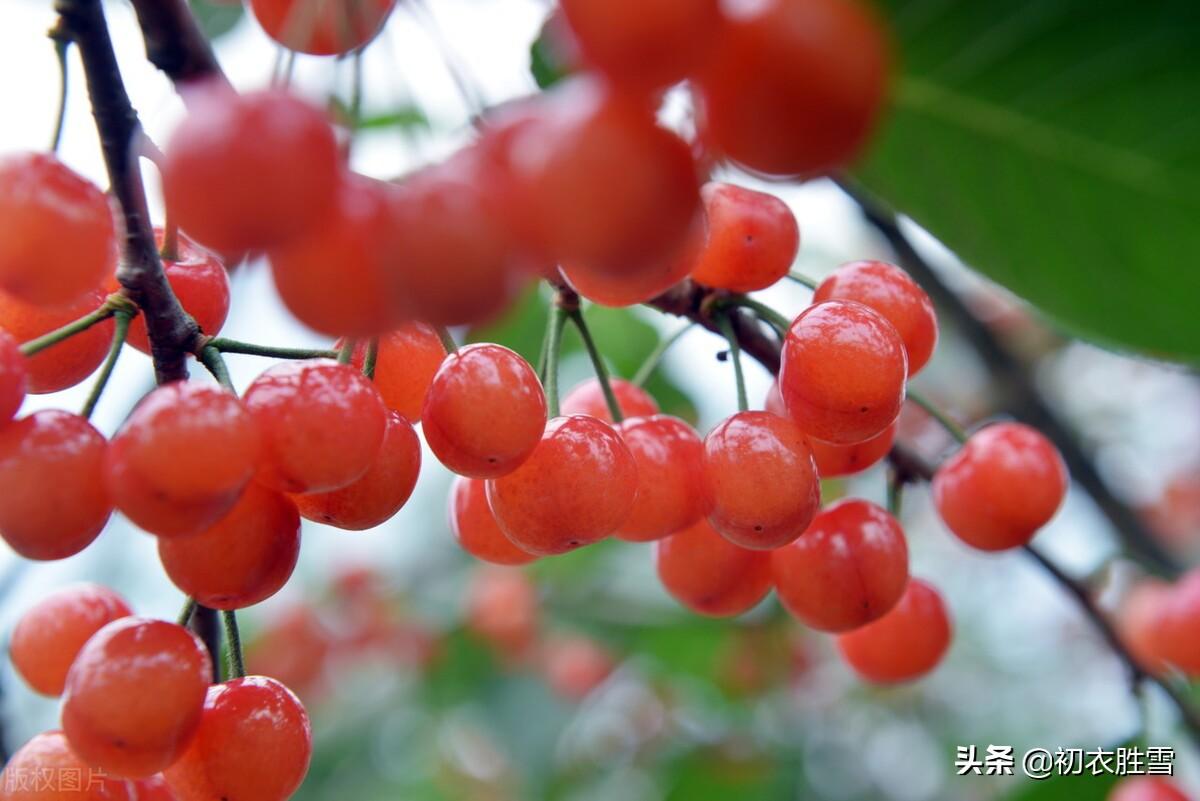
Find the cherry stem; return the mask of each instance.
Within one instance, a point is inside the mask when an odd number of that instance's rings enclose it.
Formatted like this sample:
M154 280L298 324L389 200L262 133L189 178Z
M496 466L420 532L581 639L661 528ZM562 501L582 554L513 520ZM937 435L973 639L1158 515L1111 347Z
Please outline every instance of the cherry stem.
M111 376L126 340L133 315L129 311L119 310L115 312L115 323L114 332L109 351L103 363L90 393L83 406L80 415L86 419L91 417L102 395Z
M559 358L563 333L568 313L564 308L555 303L552 309L549 324L545 353L544 374L542 378L544 384L549 416L553 418L559 416L560 412L558 385L558 376Z
M227 367L220 351L211 345L206 345L199 354L199 359L222 387L236 395L237 391L233 384Z
M591 361L610 414L615 424L623 421L624 417L617 399L611 385L609 374L602 357L595 343L581 311L577 306L566 311L567 315L578 331Z
M379 337L372 337L368 342L367 348L364 357L362 370L364 375L369 379L374 380L379 350Z
M188 597L178 617L177 621L180 626L187 627L191 621L197 607L197 602L193 597Z
M753 312L757 317L765 322L778 332L781 336L785 336L791 325L791 321L781 314L770 307L748 296L741 295L731 297L720 305L746 308Z
M245 342L224 338L212 338L205 344L223 353L228 353L244 355L251 355L270 358L291 359L338 358L340 351L331 349L303 349L271 346Z
M177 261L179 257L179 238L178 226L175 221L168 208L165 215L163 229L163 238L161 247L159 253L161 260Z
M737 391L737 399L739 412L746 412L749 407L741 358L740 346L732 322L728 313L720 313L718 323L728 342L730 358L733 364Z
M887 500L887 511L895 518L899 519L901 512L903 491L906 482L897 469L893 466L888 471Z
M786 277L794 282L806 287L811 290L815 290L818 285L817 281L801 273L793 271L788 273Z
M58 153L64 128L66 110L68 95L68 69L67 56L71 41L62 29L60 24L56 24L48 33L54 44L56 58L60 71L60 91L58 107L50 145L51 152Z
M352 338L346 338L341 347L337 352L336 359L339 364L348 365L351 361L357 344L357 340Z
M689 322L664 339L660 341L638 369L630 381L633 385L641 387L653 374L660 364L667 351L686 333L691 329L694 323Z
M447 353L456 353L458 350L458 346L450 332L445 326L434 326L435 330Z
M21 353L26 357L30 357L83 331L114 316L119 309L133 309L136 313L136 307L131 305L118 294L114 294L95 310L61 327L29 341L20 346Z
M945 412L935 404L920 393L909 389L907 393L907 398L924 410L940 424L946 431L952 435L957 442L961 444L966 442L968 438L967 432Z
M246 674L243 652L238 624L235 611L230 610L222 612L228 648L229 673L231 678L244 678Z

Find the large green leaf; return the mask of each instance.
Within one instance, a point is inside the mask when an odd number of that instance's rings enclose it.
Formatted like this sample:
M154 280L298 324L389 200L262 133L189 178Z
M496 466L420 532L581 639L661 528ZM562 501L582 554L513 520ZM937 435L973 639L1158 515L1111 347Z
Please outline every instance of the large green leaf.
M1073 332L1101 342L1186 361L1200 361L1200 273L1195 260L1200 247L1200 7L1192 0L1007 0L879 0L892 23L902 64L894 89L894 107L859 175L867 187L927 228L972 265L1040 307Z

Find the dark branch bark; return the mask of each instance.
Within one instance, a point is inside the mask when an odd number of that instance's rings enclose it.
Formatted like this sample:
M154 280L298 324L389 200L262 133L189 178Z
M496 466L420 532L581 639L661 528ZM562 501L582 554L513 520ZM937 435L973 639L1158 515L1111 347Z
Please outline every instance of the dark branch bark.
M710 303L716 296L714 291L687 280L649 302L651 306L669 314L693 320L713 333L724 336L711 312ZM781 348L780 342L749 313L740 311L732 315L732 321L741 349L775 375L779 369Z
M185 0L132 0L144 41L148 60L167 75L177 85L196 80L223 75L209 43L200 29Z

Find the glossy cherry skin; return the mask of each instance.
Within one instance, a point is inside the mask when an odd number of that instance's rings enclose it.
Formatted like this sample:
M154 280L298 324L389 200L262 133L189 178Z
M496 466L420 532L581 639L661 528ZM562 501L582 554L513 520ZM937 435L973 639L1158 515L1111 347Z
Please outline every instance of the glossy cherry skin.
M938 468L932 482L933 499L939 514L953 533L969 545L982 550L995 551L1013 548L1029 542L1041 527L1047 524L1058 510L1066 494L1068 479L1066 468L1056 447L1043 434L1028 426L1017 423L998 423L987 427L972 435L960 450Z
M562 273L571 287L586 299L607 307L624 307L647 302L657 297L687 278L694 262L695 247L686 245L671 256L648 262L629 275L614 275L604 270L594 270L581 263L573 263L562 266Z
M133 614L124 599L112 590L95 584L77 584L62 588L46 596L21 616L12 632L9 654L17 671L30 687L42 695L57 696L63 692L68 670L86 641L108 622Z
M1107 801L1190 801L1189 797L1172 780L1159 776L1130 776L1120 780L1107 797Z
M56 392L79 384L99 367L108 352L114 331L114 322L110 319L97 324L26 359L27 391L33 395ZM22 344L55 330L99 308L107 296L99 289L95 289L64 306L45 307L33 306L0 291L0 328Z
M312 753L312 734L310 721L302 704L288 688L274 679L261 676L247 676L211 686L205 698L199 728L190 745L178 761L163 774L180 801L286 801L299 787L307 773Z
M927 294L906 272L895 266L882 261L866 260L844 264L822 282L814 292L813 301L818 302L835 299L857 301L872 308L894 325L904 343L908 359L908 376L915 375L927 363L933 352L938 338L938 323L933 305Z
M27 369L24 356L20 352L18 342L7 332L0 328L0 426L12 419L20 408L25 396L27 384Z
M476 570L471 576L466 599L466 624L468 628L500 650L504 656L513 659L523 657L534 642L540 620L540 610L536 587L524 573L514 568L488 565Z
M162 775L158 774L145 779L141 779L132 783L135 789L134 801L180 801L166 782Z
M421 461L421 444L413 426L400 414L389 410L386 432L379 451L366 473L345 487L327 492L292 496L302 516L310 520L343 529L357 531L373 528L392 518L409 499L417 482Z
M709 507L708 522L720 533L732 542L746 548L767 550L781 547L802 534L820 507L819 482L811 450L803 434L791 421L766 412L750 411L735 414L718 424L704 439L703 479Z
M613 422L603 391L597 379L591 378L574 387L561 401L561 411L564 416L583 414L589 415L610 423ZM647 391L625 379L610 377L609 383L624 418L645 417L658 414L660 410L659 405Z
M334 132L322 111L285 91L269 90L238 95L227 87L209 85L190 91L189 113L166 144L162 173L165 204L181 228L202 245L227 255L277 246L314 228L327 208L335 202L341 172L339 152Z
M169 284L185 311L194 318L204 334L215 337L226 321L230 305L230 290L228 276L224 264L218 256L200 247L181 232L178 236L177 250L174 259L162 258L163 268ZM131 320L127 339L128 343L143 353L151 354L144 316L140 314ZM163 233L161 229L156 229L156 236L161 247Z
M263 434L264 458L256 479L272 488L289 493L330 491L346 486L366 473L381 448L387 423L386 409L373 385L354 368L327 359L280 363L261 374L244 392L244 402Z
M109 776L89 765L73 752L64 734L60 731L49 731L38 735L31 739L12 756L0 777L0 798L4 801L154 801L153 797L147 798L142 793L138 783Z
M808 436L835 444L853 444L880 435L898 416L905 396L907 364L903 343L894 327L875 311L860 303L834 300L810 306L795 319L786 335L779 377L780 392L790 416Z
M702 136L711 147L754 171L781 176L812 176L847 166L862 150L883 105L888 69L888 46L881 25L865 6L853 0L768 0L728 5L724 27L696 83Z
M615 532L628 518L632 510L638 487L637 464L621 437L610 425L589 415L553 418L547 425L541 440L529 458L514 471L487 483L487 497L500 529L522 550L538 555L563 553L600 540Z
M632 511L616 533L619 538L632 541L648 541L661 538L694 524L706 514L707 508L703 474L704 447L696 431L684 421L669 415L627 418L617 428L637 464L638 490Z
M894 517L871 502L849 498L825 508L815 518L802 537L771 553L772 581L783 606L808 627L823 631L842 632L858 628L881 617L899 602L908 581L908 550L903 530Z
M819 476L823 479L846 476L863 472L883 460L891 450L897 433L899 418L881 433L865 441L848 445L836 445L810 437L808 441L811 447ZM765 410L783 417L788 417L776 380L771 386L765 402Z
M58 410L41 410L0 427L0 484L5 490L0 496L0 535L19 554L27 559L44 560L62 559L82 551L98 536L111 515L112 505L104 485L103 464L107 445L102 435L82 417Z
M203 643L192 632L174 623L129 616L105 625L84 645L68 674L62 712L63 727L73 751L90 765L125 778L146 778L174 763L184 752L199 725L205 694L212 677L212 665Z
M330 55L345 54L364 46L378 34L394 7L396 0L354 0L350 2L325 2L321 0L248 0L249 7L267 35L283 46L292 50L312 55Z
M558 636L547 639L542 648L541 660L547 683L554 692L570 701L581 701L604 682L616 667L616 661L608 649L592 638L583 636Z
M256 604L277 593L292 576L300 551L300 519L295 504L285 495L257 484L250 484L244 491L234 507L215 524L193 536L159 539L158 550L166 574L177 587L201 604L214 609L235 610Z
M912 681L932 671L942 659L949 646L952 634L951 622L941 595L930 585L921 579L911 578L899 602L887 613L875 621L853 631L838 636L837 645L842 657L859 676L873 683L888 684Z
M425 396L436 372L446 358L446 350L435 330L425 323L411 322L380 336L373 380L385 404L414 424L420 421ZM350 363L361 370L369 343L360 340L356 343Z
M74 302L99 286L114 267L115 236L113 214L106 197L99 188L67 167L50 153L13 154L0 159L0 289L30 304L50 306Z
M501 565L520 565L536 560L535 556L520 549L502 532L487 502L485 481L457 476L453 482L449 496L449 518L451 529L457 541L464 551L483 561Z
M508 474L524 462L538 445L546 425L547 410L544 392L532 367L518 354L499 344L469 344L447 357L435 375L426 395L421 416L423 430L427 443L442 464L458 474L475 478L494 478Z
M691 273L694 280L702 284L737 292L748 292L767 288L788 274L796 256L801 242L797 220L786 203L773 195L726 183L711 182L701 189L706 222L706 236Z
M769 592L771 585L770 552L742 548L716 532L706 520L700 520L692 526L655 543L655 559L658 576L668 593L687 608L699 614L714 617L726 617L741 614L756 606Z

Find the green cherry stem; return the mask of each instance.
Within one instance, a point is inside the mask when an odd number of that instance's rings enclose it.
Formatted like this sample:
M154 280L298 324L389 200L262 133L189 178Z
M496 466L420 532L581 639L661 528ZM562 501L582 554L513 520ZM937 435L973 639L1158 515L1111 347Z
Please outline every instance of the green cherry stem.
M357 344L357 340L353 338L346 338L337 353L336 359L339 364L346 365L350 364Z
M560 408L558 386L559 358L563 334L568 312L556 303L553 307L551 313L548 332L545 363L545 372L543 379L548 409L550 418L557 417L560 413Z
M664 339L660 341L638 369L631 380L632 385L642 387L658 367L667 351L686 333L691 329L694 323L689 322Z
M435 330L445 349L448 354L457 352L458 346L449 330L443 326L434 326Z
M187 627L190 623L197 607L197 602L194 598L188 597L177 619L178 624L183 627Z
M730 298L721 305L727 306L742 307L750 310L760 319L767 323L777 331L781 336L785 336L792 323L785 316L766 305L748 296L740 295Z
M379 350L379 337L372 337L369 341L364 357L362 370L364 375L369 379L374 380Z
M740 346L732 322L728 313L721 313L718 317L718 324L722 332L728 341L730 358L733 364L737 391L738 407L740 412L747 411L749 407L741 358Z
M895 518L899 519L901 512L904 482L895 468L889 468L887 476L887 511Z
M120 303L111 303L107 301L94 311L75 320L55 330L20 345L20 352L27 357L32 356L89 328L112 317L127 301Z
M907 393L907 398L931 415L944 429L953 436L956 441L961 444L967 441L968 435L964 429L945 412L921 394L910 389Z
M269 346L218 337L209 340L207 345L223 353L260 356L269 358L292 359L335 358L339 356L339 350L327 349L303 349Z
M199 355L199 359L214 377L221 386L236 395L236 391L223 358L219 350L209 344L202 349Z
M786 277L794 282L806 287L811 290L815 290L818 285L817 281L805 275L798 272L789 272Z
M599 384L603 393L610 415L615 423L623 422L623 415L611 384L607 368L592 336L580 309L576 307L567 311L567 315L578 331L591 361Z
M102 365L91 391L82 408L81 415L86 419L91 417L105 389L124 346L132 319L132 315L127 311L122 310L115 313L115 328L109 351Z
M54 44L56 58L60 72L60 91L57 112L52 135L50 149L52 153L57 153L60 146L64 127L68 93L68 68L67 57L71 41L60 26L56 26L48 33Z
M230 678L244 678L246 674L243 652L238 624L235 611L229 610L221 612L226 634L229 664Z

